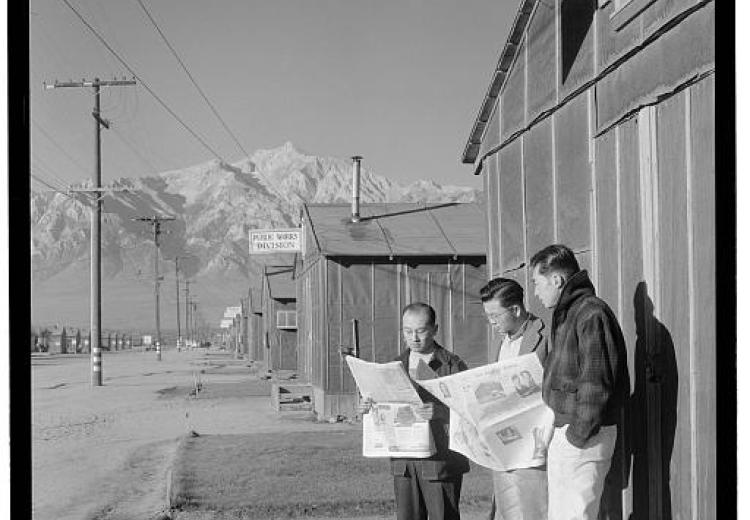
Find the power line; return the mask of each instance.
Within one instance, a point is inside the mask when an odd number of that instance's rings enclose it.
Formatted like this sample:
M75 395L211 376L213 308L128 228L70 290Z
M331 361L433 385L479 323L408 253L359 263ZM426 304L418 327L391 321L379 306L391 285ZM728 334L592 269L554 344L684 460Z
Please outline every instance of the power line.
M186 74L216 117L241 151L243 152L246 157L250 155L244 148L240 142L213 105L190 72L187 67L154 19L142 0L137 0L142 9L153 25Z
M69 191L69 183L54 173L54 170L47 165L38 157L34 157L32 163L34 171L40 171L48 177L47 181L54 184L56 189L66 193Z
M65 196L78 203L88 206L86 202L82 201L59 189L49 184L44 180L37 176L32 173L29 175L35 180L40 183L49 188L54 192L58 193Z
M93 173L90 168L85 167L81 164L64 149L36 120L33 120L33 124L56 148L62 152L64 156L70 160L72 164L76 166L89 173Z
M210 152L221 161L228 164L229 163L211 147L176 114L149 86L127 63L91 25L83 17L70 3L68 0L62 0L75 14L81 21L113 55L140 83L157 101L174 118L197 140Z
M53 177L47 181L55 184L56 189L65 190L67 189L67 184L54 174L48 166L37 158L32 158L32 164L34 171L40 171L49 177Z
M36 164L44 169L48 175L52 177L60 186L68 186L69 182L61 177L56 173L56 166L52 166L50 165L38 155L33 155L32 160L32 165L35 161Z
M32 178L33 179L40 183L49 188L53 191L64 195L68 195L67 194L61 191L57 187L53 186L44 180L39 177L38 177L32 173L33 174L30 174Z
M113 130L115 134L126 147L137 157L151 170L155 173L157 173L157 169L137 150L133 144L129 142L119 130L114 127L113 126Z
M213 104L208 98L186 66L153 17L145 5L142 0L137 0L142 9L153 25L188 77L216 117L241 151L243 152L244 156L249 158L250 155L240 142L233 131L230 129ZM261 172L256 169L256 173L266 181L270 190L274 192L281 200L285 200L283 196L272 182Z

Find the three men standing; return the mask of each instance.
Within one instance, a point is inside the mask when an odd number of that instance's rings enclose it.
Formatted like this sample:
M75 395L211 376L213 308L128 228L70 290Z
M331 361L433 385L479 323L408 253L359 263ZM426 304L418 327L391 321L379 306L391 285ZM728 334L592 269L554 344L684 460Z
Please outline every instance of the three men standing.
M501 343L492 349L489 361L493 362L536 351L544 368L541 397L554 414L554 431L547 450L546 475L543 467L493 472L493 520L595 520L598 515L605 478L609 470L617 436L617 428L629 395L630 385L624 339L615 315L606 303L597 297L587 272L580 268L573 252L564 245L551 245L534 254L530 262L536 295L552 313L547 339L542 321L526 311L522 286L510 279L496 278L480 290L484 311L495 330L504 335ZM470 470L466 458L448 448L449 412L446 406L419 386L419 394L424 403L416 412L429 422L438 453L427 459L391 459L398 520L459 519L459 503L463 474ZM466 363L434 342L437 326L433 308L421 302L406 306L402 314L402 334L408 348L398 358L410 374L422 359L441 377L467 369ZM360 413L367 413L370 401L361 406Z

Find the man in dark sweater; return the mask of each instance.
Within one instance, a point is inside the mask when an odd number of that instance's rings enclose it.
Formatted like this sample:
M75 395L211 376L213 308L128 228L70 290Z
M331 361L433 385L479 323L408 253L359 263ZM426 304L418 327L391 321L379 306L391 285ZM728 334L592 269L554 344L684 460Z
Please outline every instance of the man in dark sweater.
M393 475L398 520L427 520L428 516L430 520L460 520L459 503L463 474L469 471L469 461L462 455L449 449L449 408L419 385L415 385L418 393L424 404L416 408L416 412L421 418L429 421L431 432L437 453L426 459L410 458L391 458L391 471ZM467 369L467 365L457 356L439 345L434 339L438 326L434 309L425 303L412 303L404 308L402 315L402 334L407 348L398 358L411 378L415 380L415 370L420 360L424 360L439 377L450 375ZM359 413L367 413L373 403L367 398L359 407Z
M551 245L536 253L530 260L536 295L545 307L553 309L549 340L549 352L545 364L542 394L545 402L555 413L555 429L548 451L547 463L549 504L548 509L549 520L597 519L604 482L610 466L617 435L617 428L630 388L624 339L615 315L606 303L597 297L587 272L580 269L573 252L564 245Z

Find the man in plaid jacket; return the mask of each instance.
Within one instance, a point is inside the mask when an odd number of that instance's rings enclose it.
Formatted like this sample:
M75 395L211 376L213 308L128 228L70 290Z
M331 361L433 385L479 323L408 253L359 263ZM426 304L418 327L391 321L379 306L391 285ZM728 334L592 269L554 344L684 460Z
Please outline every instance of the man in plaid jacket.
M609 469L617 435L617 426L630 391L627 357L622 332L614 314L607 304L597 297L587 272L580 269L573 252L564 245L551 245L536 253L530 261L536 294L545 307L553 309L550 330L549 351L545 366L542 393L545 402L555 413L555 431L549 446L547 462L549 503L548 508L549 520L597 519L605 477Z

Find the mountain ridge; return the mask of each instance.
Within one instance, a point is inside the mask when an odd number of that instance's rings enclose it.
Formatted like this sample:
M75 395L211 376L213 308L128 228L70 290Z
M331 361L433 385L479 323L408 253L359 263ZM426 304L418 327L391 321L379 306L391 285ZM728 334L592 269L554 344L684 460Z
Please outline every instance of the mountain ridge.
M174 257L179 255L180 280L188 278L194 281L202 318L212 325L217 324L225 307L246 296L248 287L258 285L263 264L274 259L249 256L248 230L298 226L301 203L348 203L351 199L351 160L342 158L321 157L300 151L289 141L276 148L256 150L251 156L230 164L214 160L177 170L170 170L149 176L115 179L111 185L127 190L109 193L102 197L102 327L147 329L153 325L153 306L154 243L152 225L132 219L145 216L173 216L176 220L163 223L160 237L161 311L175 306L177 297ZM62 323L86 327L89 320L89 290L81 290L88 285L90 244L90 200L83 194L40 193L32 191L30 205L32 229L32 320L35 324ZM428 179L404 184L375 173L363 163L361 183L361 202L472 202L478 198L479 190L458 186L442 186ZM168 317L162 329L177 328ZM88 181L75 187L91 186Z

